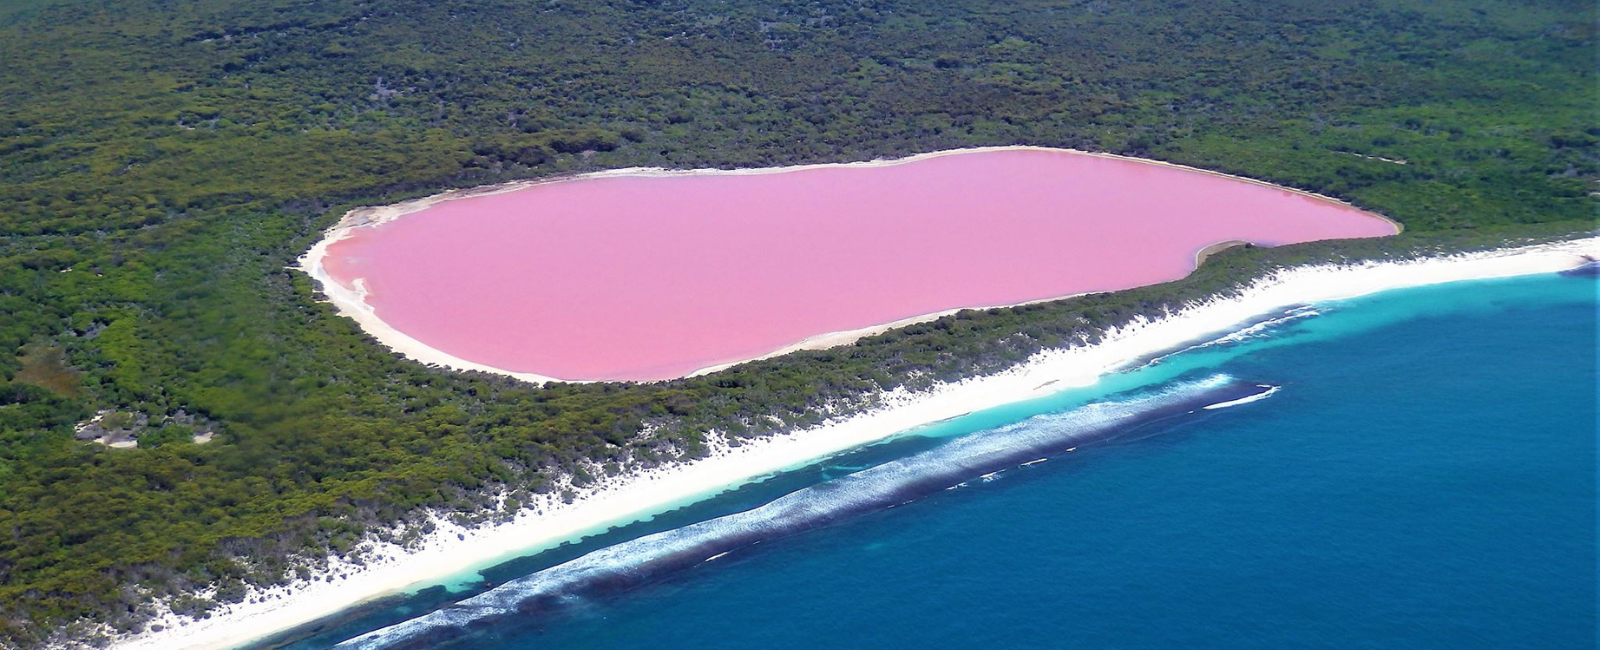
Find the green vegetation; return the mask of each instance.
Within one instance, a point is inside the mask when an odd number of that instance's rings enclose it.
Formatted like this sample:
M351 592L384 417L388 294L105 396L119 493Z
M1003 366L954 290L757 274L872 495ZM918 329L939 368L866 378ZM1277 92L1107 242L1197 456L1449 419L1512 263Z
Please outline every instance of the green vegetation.
M0 392L0 645L34 646L55 632L81 635L95 622L137 630L153 597L172 596L183 611L202 612L214 601L191 597L196 586L218 585L217 600L239 599L246 584L279 582L306 557L350 550L370 525L415 519L424 507L489 516L492 492L545 492L582 467L656 463L701 455L708 430L753 437L870 405L876 390L999 369L1040 348L1093 337L1105 326L1215 292L1281 263L1491 246L1510 238L1553 238L1593 229L1600 161L1594 102L1595 6L1585 2L1430 1L914 0L599 0L259 0L33 0L0 8ZM651 385L531 386L494 376L445 372L398 360L317 300L310 280L286 269L346 208L501 180L630 165L730 167L866 159L954 147L1019 142L1150 156L1265 179L1344 198L1405 223L1409 232L1396 240L1225 251L1185 282L1025 308L968 312L833 350L792 355L701 378ZM73 425L105 410L143 430L137 450L75 441ZM217 431L210 444L191 443L197 421Z

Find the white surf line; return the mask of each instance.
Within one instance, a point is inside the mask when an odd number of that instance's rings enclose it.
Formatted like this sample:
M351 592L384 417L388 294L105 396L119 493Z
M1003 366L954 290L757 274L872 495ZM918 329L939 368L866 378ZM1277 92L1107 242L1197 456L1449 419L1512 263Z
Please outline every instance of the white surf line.
M549 496L541 497L508 522L468 530L444 520L413 549L367 540L374 559L361 566L335 559L328 569L285 587L250 590L244 603L221 606L202 621L169 614L155 621L165 629L134 635L107 633L115 650L223 650L239 647L369 600L420 586L438 584L454 576L680 507L784 470L803 466L843 451L888 439L922 425L1094 383L1103 375L1232 330L1268 314L1303 304L1351 298L1388 290L1470 280L1552 273L1577 267L1600 255L1600 238L1406 261L1296 267L1260 279L1233 296L1197 301L1177 313L1154 319L1139 319L1109 331L1100 344L1043 351L1008 371L939 385L915 394L900 389L886 394L880 408L806 430L755 440L691 463L626 474L584 491L570 504Z
M1278 392L1282 388L1278 386L1274 386L1262 393L1234 400L1204 406L1202 410L1216 410L1263 400Z
M1114 438L1126 422L1154 422L1183 412L1194 413L1197 404L1257 393L1260 388L1220 374L1204 379L1172 383L1158 391L1119 400L1089 404L1066 412L1043 414L978 435L960 437L938 447L887 462L844 477L792 491L754 508L638 537L595 550L569 561L507 581L502 585L435 610L339 643L335 650L392 650L459 637L471 630L514 618L526 622L554 603L615 593L653 582L724 554L918 500L979 472L987 482L1022 459L1053 453L1065 444Z

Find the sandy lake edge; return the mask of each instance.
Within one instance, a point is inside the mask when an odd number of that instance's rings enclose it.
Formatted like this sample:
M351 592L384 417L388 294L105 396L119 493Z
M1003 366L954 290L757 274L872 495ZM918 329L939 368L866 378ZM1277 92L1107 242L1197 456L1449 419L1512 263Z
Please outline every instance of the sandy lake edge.
M153 621L164 629L112 638L114 650L223 650L249 644L373 599L440 582L469 571L644 518L849 449L888 439L915 427L1067 389L1095 384L1101 376L1155 355L1235 330L1260 316L1299 305L1352 298L1388 290L1460 281L1552 273L1574 268L1600 256L1600 237L1555 243L1402 261L1311 265L1284 269L1253 281L1235 295L1196 301L1185 309L1157 319L1138 319L1112 332L1100 344L1047 350L1006 371L940 385L914 394L899 390L886 394L880 408L808 429L730 447L718 444L710 457L688 463L627 474L582 491L570 505L550 497L531 504L512 521L467 530L439 518L437 528L411 549L366 541L371 560L360 567L335 558L310 580L251 592L242 603L221 606L206 620L189 620L169 613Z

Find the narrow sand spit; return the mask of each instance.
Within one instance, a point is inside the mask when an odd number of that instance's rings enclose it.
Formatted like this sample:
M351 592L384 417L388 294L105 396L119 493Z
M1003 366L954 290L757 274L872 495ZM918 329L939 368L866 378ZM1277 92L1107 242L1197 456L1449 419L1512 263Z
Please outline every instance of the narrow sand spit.
M1410 261L1297 267L1257 280L1236 296L1199 301L1177 313L1157 319L1135 321L1111 333L1101 344L1048 350L1005 372L946 384L916 394L899 391L886 395L882 408L810 429L747 443L735 449L720 445L711 457L683 465L624 475L598 488L586 490L570 505L550 500L532 504L511 522L468 531L444 522L416 551L374 544L379 560L362 567L334 561L331 569L293 587L253 591L245 603L227 606L200 622L166 616L163 630L118 638L111 647L121 650L218 650L237 647L372 599L444 580L451 576L647 517L855 447L880 441L919 426L1069 388L1092 385L1102 376L1170 350L1240 328L1260 316L1302 304L1351 298L1381 291L1457 281L1549 273L1575 268L1600 255L1600 237L1560 243Z
M1229 249L1237 247L1248 246L1249 242L1238 240L1231 240L1220 242L1206 247L1197 252L1195 256L1195 267L1198 268L1210 257Z
M1258 181L1163 162L1059 149L1017 146L942 151L893 160L756 169L679 171L633 168L454 191L388 206L351 210L300 261L299 268L318 280L328 300L389 348L419 362L459 369L495 372L531 381L612 379L649 380L702 374L795 351L846 345L864 336L935 319L962 309L984 309L1058 300L1091 291L1115 290L1176 279L1194 268L1173 255L1197 255L1195 265L1221 244L1204 239L1212 232L1226 243L1245 237L1267 245L1343 236L1370 236L1400 232L1399 224L1334 199ZM929 269L906 263L887 270L866 262L872 271L837 263L815 269L825 286L838 288L831 300L817 302L819 286L790 286L759 273L733 274L695 270L734 263L742 251L773 241L769 232L752 241L737 234L753 226L714 221L679 221L652 219L617 224L600 217L618 188L609 188L581 204L600 211L576 222L590 225L563 231L562 202L541 194L539 212L496 221L506 203L457 205L448 220L438 209L394 227L433 229L423 238L363 231L443 204L516 192L537 186L606 178L660 178L770 176L804 171L893 167L963 154L1032 152L1114 160L1131 168L1157 167L1238 181L1227 185L1268 188L1285 196L1298 195L1384 225L1375 228L1338 226L1314 235L1302 228L1322 228L1315 219L1300 223L1280 206L1236 209L1241 222L1215 215L1154 228L1161 232L1197 231L1172 243L1129 239L1118 219L1104 220L1105 208L1057 218L1060 210L1071 210L1075 199L1102 200L1098 190L1080 188L1048 206L1029 206L1049 229L1068 229L1050 236L1029 231L1018 240L1017 225L983 231L994 238L959 265L944 264L936 251L948 241L971 242L971 232L952 241L950 227L938 217L893 227L892 232L911 234L921 248L899 252L935 262ZM876 218L896 211L863 208L864 222L849 221L850 233L831 234L838 225L789 214L816 240L828 242L815 251L793 242L739 263L755 269L780 262L802 265L782 255L784 250L806 250L805 259L863 260L895 253L893 245L866 237L884 247L846 253L833 248L842 239L860 235L856 222L876 233L895 221ZM644 231L658 221L696 228L714 223L730 260L704 261L723 256L691 242L672 243L669 236L639 236L651 243L641 253L608 257L606 252L637 241L614 233ZM530 242L511 249L452 256L450 252L482 248L485 237L469 225L464 232L456 218L474 225L489 220L510 234L503 241ZM718 314L735 314L732 337L703 337L704 321ZM1049 241L1048 250L1004 257L1004 271L994 268L992 249L1019 245L1025 248ZM572 246L541 247L538 242L572 241L585 240L597 253L557 262ZM1132 262L1138 255L1115 257L1102 263L1088 261L1095 251L1131 246L1148 260ZM680 274L649 272L633 277L637 260L667 255L654 269L678 269ZM1272 213L1273 230L1288 230L1270 235L1245 221ZM355 268L363 268L385 289L373 297ZM1121 180L1136 186L1144 172L1120 171ZM351 267L351 251L365 248L367 256L360 267ZM631 278L621 284L585 284L612 275ZM736 297L788 295L779 308L769 300ZM563 277L554 284L505 279L547 277ZM537 230L521 231L531 214L539 214ZM1005 210L985 202L959 214L988 209ZM929 217L902 203L900 213ZM458 315L450 324L437 318L440 312ZM654 302L656 295L679 295L678 300ZM1023 177L1027 174L1010 170L998 178ZM944 270L960 268L959 277L943 277ZM803 214L830 214L832 210L819 207ZM669 277L661 287L652 284L653 276ZM581 291L587 298L574 305L571 296ZM675 255L698 262L687 263L662 251L679 250ZM1163 212L1170 217L1185 214L1179 208ZM904 274L914 274L922 282L908 281ZM506 299L507 290L516 292L517 298ZM872 197L849 206L872 203ZM397 250L395 236L405 242ZM957 189L951 197L967 196Z

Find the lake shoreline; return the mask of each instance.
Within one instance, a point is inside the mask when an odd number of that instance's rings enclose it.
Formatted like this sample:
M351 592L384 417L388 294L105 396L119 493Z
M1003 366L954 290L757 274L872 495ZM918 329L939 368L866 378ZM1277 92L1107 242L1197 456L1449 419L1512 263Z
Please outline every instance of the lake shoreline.
M1157 319L1138 318L1112 330L1097 344L1047 350L1004 372L943 384L915 394L902 389L883 394L879 408L809 429L746 442L735 448L716 440L710 457L688 463L625 474L578 492L571 504L548 495L531 504L510 522L465 529L436 516L437 528L411 549L368 541L368 562L359 566L334 557L308 581L251 592L244 603L220 606L207 620L189 620L171 613L150 622L164 626L161 631L114 638L110 647L120 650L220 650L239 647L313 622L347 608L442 580L651 516L850 449L889 439L919 426L1096 382L1103 375L1250 323L1262 315L1310 303L1347 299L1382 291L1451 282L1560 272L1575 268L1600 255L1600 237L1556 243L1400 261L1310 265L1284 269L1244 285L1237 293L1191 302L1187 308Z
M378 315L364 278L329 262L332 248L358 233L446 203L493 196L549 185L606 178L679 178L709 176L765 176L824 169L860 169L892 167L960 155L1011 152L1038 152L1106 159L1198 173L1295 194L1357 212L1363 218L1382 220L1395 236L1404 231L1398 222L1330 197L1247 178L1167 162L1109 154L1035 146L1006 146L946 150L893 159L749 169L670 170L658 168L628 168L512 182L447 192L384 206L351 209L299 260L296 268L314 278L328 301L389 349L421 363L459 370L490 372L536 383L555 381L582 383L610 380L608 373L575 377L572 369L541 368L483 357L481 349L473 361L457 355L468 354L434 339L431 345L407 334ZM1193 241L1188 251L1152 249L1151 254L1181 254L1194 261L1190 264L1174 263L1169 277L1144 276L1136 280L1119 279L1115 266L1099 268L1102 277L1080 268L1084 281L1057 282L997 301L973 295L940 303L928 303L851 322L816 323L821 326L793 337L769 339L737 352L727 349L705 356L665 377L619 375L627 380L656 381L692 377L801 350L818 350L851 344L861 338L904 327L929 322L963 310L1011 307L1055 301L1100 291L1129 289L1155 282L1175 281L1197 269L1207 256L1245 241L1218 233L1217 239ZM494 278L475 277L461 282L471 286L497 282Z

